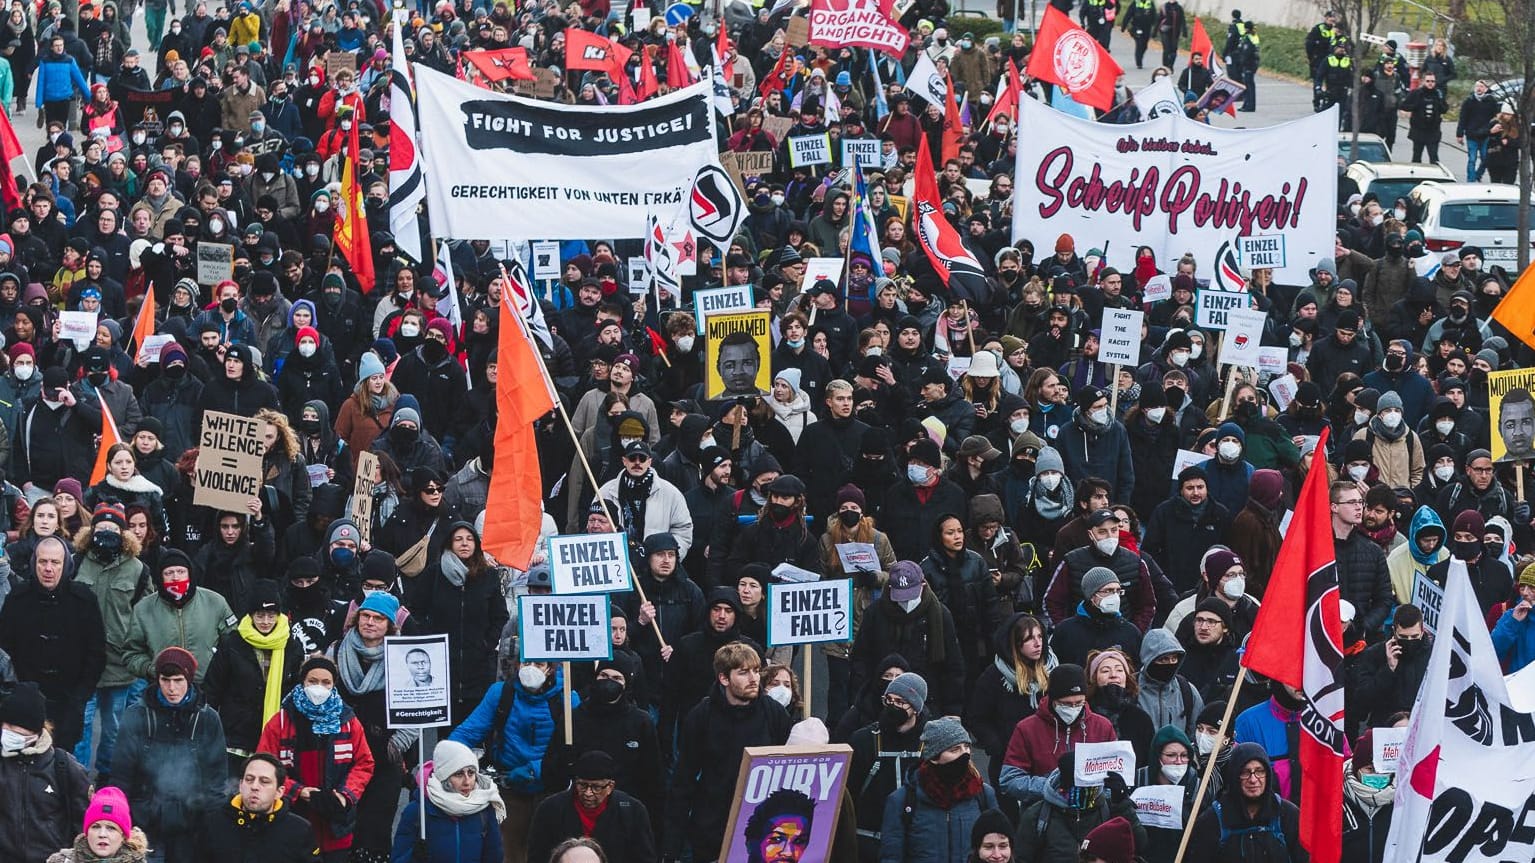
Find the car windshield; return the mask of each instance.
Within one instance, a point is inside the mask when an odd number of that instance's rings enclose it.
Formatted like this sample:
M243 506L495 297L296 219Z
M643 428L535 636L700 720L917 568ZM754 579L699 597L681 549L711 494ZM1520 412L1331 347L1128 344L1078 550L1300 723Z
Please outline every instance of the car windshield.
M1368 191L1375 194L1384 207L1400 197L1406 198L1420 183L1437 181L1420 178L1383 178L1372 181L1368 187Z
M1515 231L1517 227L1517 203L1496 201L1492 202L1461 202L1444 204L1440 209L1440 226L1447 229L1467 231Z
M1338 145L1340 156L1349 161L1362 161L1370 163L1388 162L1391 158L1390 153L1384 145L1379 142L1363 140L1359 141L1358 154L1356 158L1352 154L1352 142L1347 140L1341 140Z

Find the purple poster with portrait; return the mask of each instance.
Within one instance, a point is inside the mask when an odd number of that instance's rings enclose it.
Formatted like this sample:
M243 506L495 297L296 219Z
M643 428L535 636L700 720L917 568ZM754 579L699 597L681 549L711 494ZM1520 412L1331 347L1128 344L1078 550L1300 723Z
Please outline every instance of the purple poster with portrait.
M719 863L830 863L832 842L841 800L851 762L852 747L840 745L748 747L744 752L735 795Z

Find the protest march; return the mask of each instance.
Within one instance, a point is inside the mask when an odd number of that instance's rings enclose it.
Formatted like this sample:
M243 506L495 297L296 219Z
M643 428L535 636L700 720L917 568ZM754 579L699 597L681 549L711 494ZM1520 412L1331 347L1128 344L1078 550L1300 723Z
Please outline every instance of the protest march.
M1369 33L1354 4L1251 14L1170 0L1020 0L978 10L940 0L394 0L12 0L0 47L0 863L1496 863L1535 860L1535 510L1535 270L1516 218L1535 101L1444 22L1482 25L1460 7L1422 33ZM1270 74L1285 51L1310 75Z

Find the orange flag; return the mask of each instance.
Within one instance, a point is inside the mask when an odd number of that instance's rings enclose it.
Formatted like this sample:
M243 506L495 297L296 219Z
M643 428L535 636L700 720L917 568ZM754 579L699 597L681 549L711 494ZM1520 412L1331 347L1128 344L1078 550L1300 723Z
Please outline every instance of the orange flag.
M1491 317L1505 327L1516 337L1535 349L1535 264L1531 264L1515 282L1493 311Z
M107 472L108 452L111 447L121 441L110 409L105 399L99 399L102 416L102 424L97 456L89 481L89 485L93 486L104 479Z
M359 150L358 127L354 123L351 133L349 146L344 158L340 191L341 205L333 232L334 247L348 262L364 293L372 293L375 278L371 245L362 193L356 178L356 161Z
M941 170L942 164L951 159L957 160L964 140L964 135L960 109L957 104L955 91L951 76L945 75L946 90L940 155L942 162L936 167Z
M156 307L153 291L146 291L141 307L137 316L132 334L131 341L137 351L142 351L146 340L155 333L156 325Z
M500 563L525 571L538 544L542 518L542 478L533 423L555 407L555 398L520 314L513 312L503 293L498 334L497 421L494 442L494 459L485 517L483 545Z
M1195 16L1191 34L1191 41L1190 45L1191 55L1195 53L1199 54L1203 57L1206 67L1214 69L1213 64L1214 51L1213 44L1200 18Z

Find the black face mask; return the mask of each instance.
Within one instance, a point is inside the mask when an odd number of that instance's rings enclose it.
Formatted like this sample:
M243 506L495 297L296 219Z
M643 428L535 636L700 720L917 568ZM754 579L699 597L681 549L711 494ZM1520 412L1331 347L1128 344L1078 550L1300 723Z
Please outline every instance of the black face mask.
M841 524L846 528L851 529L857 526L860 522L862 518L862 513L855 511L839 511L838 518Z
M109 531L96 531L91 538L91 548L98 556L104 559L113 559L123 550L123 538L120 532Z
M231 297L221 300L220 305L220 310L227 314L232 314L237 310L238 302L236 298Z
M1405 358L1397 355L1388 355L1385 357L1384 364L1385 369L1392 372L1401 371L1405 366Z
M338 291L336 292L327 291L322 293L321 300L324 305L329 308L338 308L342 301L342 293Z
M1452 540L1450 544L1452 553L1456 557L1464 561L1470 561L1476 559L1481 553L1483 549L1483 544L1477 540L1467 541Z
M1499 557L1504 549L1505 543L1498 541L1490 541L1484 543L1485 552L1492 557Z
M164 368L162 373L168 379L173 381L182 379L186 373L186 366L183 364L176 364Z
M946 763L930 762L931 768L940 780L948 784L955 784L962 780L969 774L971 757L968 752L951 761Z
M419 430L403 426L395 426L388 431L392 443L403 450L414 447L419 437Z
M780 521L789 517L792 513L792 508L782 504L774 503L770 503L767 508L767 512L770 518L776 521Z
M446 358L447 354L446 346L441 343L434 340L428 340L422 344L422 356L427 362L435 364Z
M1146 667L1146 674L1153 680L1164 683L1169 682L1176 676L1178 668L1178 664L1156 663L1152 663Z
M886 703L882 708L878 722L882 733L893 733L899 730L911 717L907 710Z
M624 685L618 681L606 678L599 678L592 683L589 691L592 699L597 703L602 704L614 703L623 695Z
M105 384L109 377L109 372L90 372L87 376L88 381L94 386L99 387Z
M312 435L320 433L321 425L319 419L301 419L299 423L299 429L306 434Z
M1396 641L1404 658L1417 656L1423 653L1429 647L1429 642L1424 638L1404 639L1398 638Z
M1186 394L1182 388L1174 387L1169 387L1164 390L1164 395L1166 399L1168 408L1172 410L1177 410L1182 404Z

